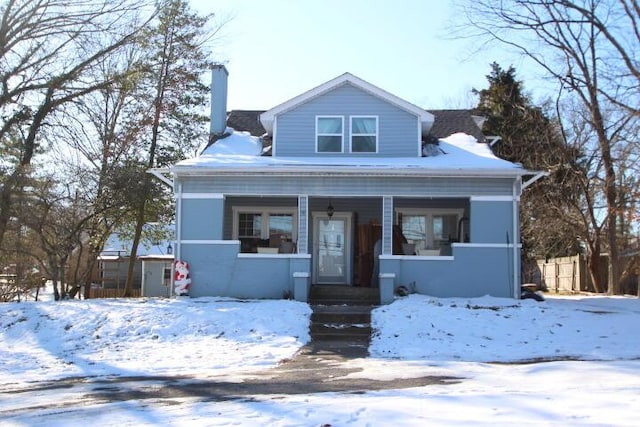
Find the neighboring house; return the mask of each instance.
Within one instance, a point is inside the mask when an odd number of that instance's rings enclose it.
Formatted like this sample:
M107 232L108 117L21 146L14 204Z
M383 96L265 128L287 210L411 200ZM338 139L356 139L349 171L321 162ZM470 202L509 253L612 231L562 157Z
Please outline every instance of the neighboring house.
M161 240L153 242L143 241L138 245L137 258L134 267L132 289L135 295L152 297L171 296L171 275L173 259L173 240ZM108 239L98 259L98 277L94 279L91 290L90 297L119 296L125 285L132 243L130 239L122 237L117 233L113 233ZM164 227L168 235L174 235L174 224Z
M176 257L191 265L191 296L224 296L246 298L279 298L292 294L296 300L307 300L310 285L379 286L381 303L392 301L394 289L402 285L417 292L440 297L471 297L485 295L519 298L520 292L519 196L525 187L543 175L495 157L485 142L480 128L482 119L465 110L426 111L347 72L267 111L231 111L227 122L226 103L227 70L221 65L213 69L211 143L199 157L182 161L167 170L153 170L154 174L173 187L177 199Z

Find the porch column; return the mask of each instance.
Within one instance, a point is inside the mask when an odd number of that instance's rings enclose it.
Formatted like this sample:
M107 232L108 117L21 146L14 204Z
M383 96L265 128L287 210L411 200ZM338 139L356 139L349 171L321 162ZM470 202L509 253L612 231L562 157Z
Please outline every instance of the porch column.
M393 233L393 196L383 196L382 228L382 255L392 255L393 251L393 239L392 241Z
M308 195L302 195L298 197L298 222L297 245L297 254L308 254Z

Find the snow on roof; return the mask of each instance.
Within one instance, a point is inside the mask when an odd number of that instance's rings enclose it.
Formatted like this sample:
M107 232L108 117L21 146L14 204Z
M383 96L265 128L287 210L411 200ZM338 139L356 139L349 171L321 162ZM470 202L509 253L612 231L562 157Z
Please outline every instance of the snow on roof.
M462 156L470 154L490 159L502 160L494 155L488 144L484 143L479 143L475 137L462 133L455 133L447 137L439 140L441 148L449 155L453 155Z
M116 260L122 257L128 257L131 251L132 241L128 238L122 236L118 233L114 232L107 239L98 259L103 261L112 260ZM138 246L137 256L142 257L149 256L154 257L166 255L168 245L174 246L173 239L150 242L144 235ZM175 228L175 224L158 225L154 225L163 228L167 234L173 236ZM153 225L151 224L145 224L145 229Z
M457 133L438 141L442 155L425 157L343 156L283 157L261 156L262 146L259 138L252 136L247 132L238 132L231 128L226 129L231 135L219 140L208 148L198 157L184 160L173 166L172 171L178 173L182 170L205 170L230 171L236 168L244 170L254 169L276 171L290 171L302 169L329 168L334 171L341 170L358 170L364 172L368 169L400 170L415 169L441 171L460 171L471 170L511 172L517 175L526 172L518 165L496 157L487 144L477 142L475 137L462 133Z
M259 138L251 135L249 132L240 132L236 131L232 128L227 127L225 133L229 133L230 135L217 141L208 147L201 153L200 157L205 156L218 156L231 155L254 156L259 156L262 151L262 144Z

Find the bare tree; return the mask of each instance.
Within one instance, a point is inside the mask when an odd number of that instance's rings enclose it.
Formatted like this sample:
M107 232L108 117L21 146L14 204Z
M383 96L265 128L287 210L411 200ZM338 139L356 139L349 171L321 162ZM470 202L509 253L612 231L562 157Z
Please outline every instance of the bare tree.
M117 74L111 75L105 80L97 81L93 70L107 57L133 41L135 36L145 24L139 16L150 13L145 7L147 0L7 0L0 6L0 143L4 147L13 143L15 157L4 163L5 168L0 184L0 244L3 239L11 214L11 208L14 196L19 190L22 177L28 174L33 157L39 148L40 133L49 116L63 105L98 89L107 87L122 76Z
M193 112L193 108L202 108L206 100L207 88L200 81L202 74L212 65L205 45L222 26L208 30L207 26L210 16L200 16L190 10L187 2L183 0L166 0L160 4L157 25L148 35L147 46L150 55L148 79L150 86L148 101L150 122L148 148L146 156L146 165L148 169L155 167L160 163L174 161L185 154L180 148L180 142L194 143L199 135L202 139L205 117ZM135 225L127 275L123 296L130 296L137 250L148 215L148 208L153 185L150 175L145 174L142 180L142 186L136 211ZM184 129L193 129L185 134ZM162 141L170 143L163 146Z
M132 220L132 210L131 195L137 188L131 184L130 177L136 173L131 173L131 165L135 164L140 152L137 145L144 128L129 116L138 109L137 95L141 72L140 51L138 44L131 44L107 58L96 70L100 74L94 77L98 81L103 81L115 74L126 76L110 85L78 98L62 107L50 117L50 124L43 133L43 139L52 147L48 156L58 164L56 171L57 178L71 186L86 202L86 214L90 216L83 228L85 235L81 245L75 251L83 252L86 265L75 263L74 268L67 280L76 285L70 289L71 294L79 288L79 284L89 284L97 258L110 234L119 226Z
M589 142L595 149L590 151L595 155L593 164L598 174L589 179L596 179L598 185L588 185L597 192L584 195L591 199L590 209L595 209L601 199L605 208L594 213L603 217L607 249L609 256L609 293L620 293L620 269L618 235L618 213L622 206L618 182L618 160L615 155L624 143L622 136L638 118L638 101L640 93L640 82L637 71L640 52L638 33L639 8L636 0L506 0L497 2L490 0L478 0L464 3L467 22L473 30L466 35L479 36L498 41L512 47L538 64L547 74L558 82L560 96L576 98L583 107L578 111L590 137ZM564 112L560 111L561 121Z

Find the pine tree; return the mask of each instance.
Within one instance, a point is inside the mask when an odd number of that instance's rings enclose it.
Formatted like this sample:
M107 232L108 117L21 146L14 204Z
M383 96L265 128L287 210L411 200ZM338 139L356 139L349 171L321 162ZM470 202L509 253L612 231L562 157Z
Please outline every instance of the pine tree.
M489 88L473 91L479 96L478 113L487 118L483 128L484 134L500 136L501 140L492 147L496 155L510 161L520 163L526 169L534 171L549 171L551 175L538 181L524 191L521 198L520 220L521 224L523 249L523 260L528 261L548 257L563 256L573 254L578 250L576 239L580 223L575 214L575 207L580 205L580 197L576 193L576 182L571 167L578 158L578 152L564 143L559 127L556 123L548 118L543 109L534 105L524 91L522 82L517 80L515 68L510 67L504 71L495 61L491 66L491 72L487 77Z

